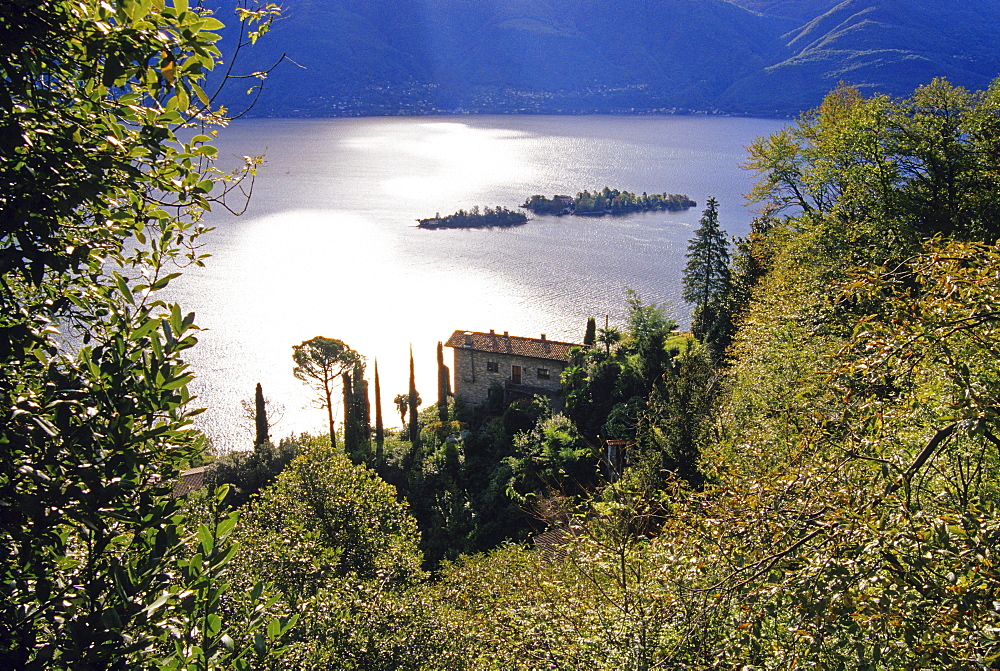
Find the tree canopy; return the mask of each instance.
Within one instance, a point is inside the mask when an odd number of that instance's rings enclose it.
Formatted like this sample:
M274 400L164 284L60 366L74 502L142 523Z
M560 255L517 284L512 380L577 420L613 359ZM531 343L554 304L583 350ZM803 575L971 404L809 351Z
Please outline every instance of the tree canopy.
M363 362L361 356L340 340L317 336L293 347L293 359L295 363L293 370L295 377L314 388L319 395L318 402L321 408L327 409L329 433L332 445L336 445L336 435L333 411L333 394L337 384L343 374L353 372L356 366Z
M187 385L193 376L182 357L197 342L194 316L159 297L183 264L199 264L200 214L225 200L226 190L256 168L255 158L230 176L213 170L212 126L223 121L204 89L206 77L222 57L215 44L223 24L207 11L179 2L66 0L5 3L0 12L0 455L0 581L4 585L0 614L0 666L7 668L131 668L156 664L163 668L247 667L274 647L289 621L267 621L267 608L223 621L218 596L225 587L220 574L229 557L227 543L237 518L217 509L201 521L185 516L181 501L169 496L179 470L202 456L204 439L191 425L196 414ZM242 20L266 24L272 11L244 11ZM255 589L253 599L263 606L262 589Z

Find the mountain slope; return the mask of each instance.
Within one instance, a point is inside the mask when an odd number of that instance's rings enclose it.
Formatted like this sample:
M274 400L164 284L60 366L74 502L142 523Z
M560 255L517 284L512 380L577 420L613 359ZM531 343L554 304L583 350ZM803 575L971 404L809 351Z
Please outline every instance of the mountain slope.
M283 17L250 54L241 54L237 69L260 70L284 54L297 65L285 62L275 72L252 113L262 115L414 114L462 109L483 112L602 112L689 109L782 115L817 105L823 94L842 80L899 96L938 75L974 89L987 86L1000 69L996 32L1000 25L1000 4L989 0L964 0L960 5L920 0L482 0L473 3L454 0L287 0ZM238 110L239 100L231 94L226 100Z
M962 3L942 3L929 0L847 0L781 37L790 55L757 73L737 81L718 101L719 106L755 111L792 108L804 100L817 100L840 81L857 85L866 93L881 92L902 96L937 76L946 76L954 82L972 88L985 88L1000 71L996 32L1000 22L1000 5L992 0L967 0Z

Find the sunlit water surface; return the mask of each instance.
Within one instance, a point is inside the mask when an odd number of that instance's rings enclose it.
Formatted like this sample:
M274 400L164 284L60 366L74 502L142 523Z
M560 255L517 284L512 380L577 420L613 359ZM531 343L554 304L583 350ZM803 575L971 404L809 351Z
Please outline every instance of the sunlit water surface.
M193 387L207 410L198 420L218 450L247 449L253 435L240 407L260 381L267 397L285 409L274 436L324 429L326 414L313 407L309 390L292 376L292 346L317 335L339 338L379 365L386 424L400 423L391 399L408 388L408 347L413 346L418 389L428 404L436 399L435 346L456 330L495 330L579 342L589 315L621 324L625 288L635 289L646 302L663 303L682 325L689 314L678 296L687 245L709 196L720 200L720 222L730 235L745 235L752 213L743 204L752 177L740 169L747 145L756 137L777 131L781 121L706 117L592 117L487 116L477 117L243 121L222 130L218 144L222 158L267 154L246 213L238 218L215 212L208 219L217 229L207 236L208 266L187 271L171 290L187 310L194 310L204 331L189 358L198 376ZM568 194L607 186L633 191L684 193L700 204L687 212L644 214L620 218L540 217L519 228L490 230L421 230L414 220L478 205L515 207L532 194Z

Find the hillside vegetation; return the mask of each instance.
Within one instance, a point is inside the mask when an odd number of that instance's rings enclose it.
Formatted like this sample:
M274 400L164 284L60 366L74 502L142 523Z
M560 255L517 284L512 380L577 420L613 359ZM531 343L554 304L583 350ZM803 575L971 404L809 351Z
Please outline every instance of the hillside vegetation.
M721 295L696 309L695 339L675 335L662 310L630 295L628 325L622 330L590 326L563 379L568 396L560 414L538 399L471 409L434 406L420 415L421 432L387 439L384 462L363 450L347 452L396 484L421 530L419 542L364 466L350 467L343 455L323 457L326 441L304 442L302 456L249 506L250 519L268 510L274 541L249 526L244 544L261 563L240 560L240 575L286 584L276 615L300 614L286 661L312 668L517 669L788 668L994 668L1000 649L998 631L1000 504L1000 383L995 364L1000 346L1000 219L1000 176L994 164L1000 89L975 94L937 79L899 102L841 87L796 123L751 145L746 167L757 174L752 196L763 208L748 238L737 241ZM334 520L371 495L375 518L351 532L367 547L375 524L390 525L372 557L348 572L343 563L353 545L335 526L297 533L316 517L297 512L300 500ZM304 556L330 558L290 567L294 551L277 541L301 533ZM343 464L324 476L308 462L317 458ZM608 462L603 440L611 438L625 452ZM518 542L530 527L543 534L534 548ZM715 201L709 201L702 228L715 223ZM376 568L391 554L395 573ZM415 569L421 555L433 580Z
M222 24L186 2L66 0L44 4L19 3L0 10L0 112L0 481L0 667L22 669L653 669L658 668L993 669L1000 658L1000 486L1000 168L1000 83L979 94L936 79L900 100L841 86L791 126L750 146L747 160L761 214L730 251L711 198L690 243L682 293L695 307L691 334L679 333L663 309L630 292L622 328L589 320L561 380L566 397L558 409L542 397L508 399L501 388L478 408L454 402L440 345L436 400L423 409L415 380L395 400L405 430L384 431L377 364L369 404L366 358L338 339L318 336L293 347L294 371L327 410L329 434L272 440L262 388L254 395L254 451L214 456L197 430L185 352L198 343L194 316L160 297L185 265L202 265L200 214L212 207L232 207L261 160L251 158L233 175L213 171L212 126L226 123L202 88L221 55L214 45ZM208 461L204 488L182 495L173 486L182 470ZM268 10L244 15L247 31L264 32L275 16ZM334 421L335 387L343 390L343 425Z

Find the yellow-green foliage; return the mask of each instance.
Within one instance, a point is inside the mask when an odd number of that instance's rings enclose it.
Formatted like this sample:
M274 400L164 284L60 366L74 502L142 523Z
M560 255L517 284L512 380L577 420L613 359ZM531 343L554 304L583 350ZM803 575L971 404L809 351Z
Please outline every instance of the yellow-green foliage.
M754 162L767 176L757 194L802 205L804 211L773 227L755 244L766 245L767 273L753 291L732 349L726 391L700 464L709 481L698 494L673 489L665 500L624 486L565 528L565 559L513 548L459 564L445 575L446 595L484 634L483 668L970 668L994 668L1000 654L999 491L1000 434L1000 247L980 241L1000 189L981 152L1000 138L990 115L996 92L976 96L936 81L906 101L865 100L848 89L837 92L792 131L754 145Z

